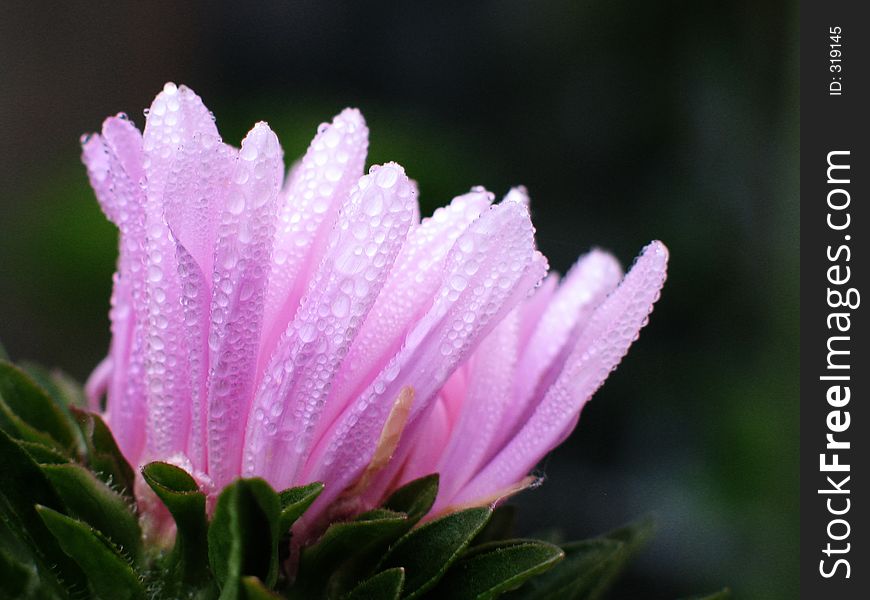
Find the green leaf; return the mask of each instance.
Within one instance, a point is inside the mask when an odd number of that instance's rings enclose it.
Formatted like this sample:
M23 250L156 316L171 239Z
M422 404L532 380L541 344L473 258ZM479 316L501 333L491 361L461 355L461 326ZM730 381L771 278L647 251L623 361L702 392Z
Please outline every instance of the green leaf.
M135 502L134 491L135 474L133 470L120 451L110 430L99 415L74 408L71 411L83 436L86 449L88 465L95 474L119 493L127 497L130 502Z
M251 576L246 576L241 578L241 585L242 593L241 597L245 600L270 600L281 599L282 597L265 586L259 578Z
M111 542L100 533L83 523L43 506L37 506L37 512L58 541L65 552L76 561L87 575L95 593L101 597L122 600L133 600L145 597L144 589L138 577L129 564Z
M378 561L388 546L408 530L408 518L406 514L383 509L377 509L362 514L352 521L333 523L316 543L304 549L300 559L296 594L304 592L303 596L308 597L315 595L315 589L323 587L325 581L327 592L331 597L340 595L355 586L360 580Z
M142 551L141 532L138 521L126 499L116 493L82 466L75 464L43 465L42 470L68 509L67 514L81 520L97 530L105 536L133 563L139 560Z
M409 528L416 524L420 519L428 513L434 503L437 496L439 484L439 475L435 473L412 481L396 490L384 503L383 507L392 511L406 513L408 517Z
M362 582L343 598L343 600L397 600L401 597L405 576L404 568L392 568L381 572Z
M222 591L221 599L239 598L240 578L245 575L255 575L269 586L273 586L277 578L278 560L277 554L280 501L273 489L263 479L238 479L225 488L218 499L211 525L208 531L208 554L212 571Z
M208 579L208 553L206 507L206 498L192 477L182 469L170 464L161 462L153 462L143 467L142 474L144 479L168 509L172 515L177 527L175 545L167 560L167 569L176 583L195 584Z
M566 558L552 570L532 580L518 592L517 597L527 600L550 600L556 598L567 600L585 600L595 597L613 562L618 560L624 545L621 541L603 539L593 539L573 543L562 546Z
M46 586L62 589L55 577L64 581L64 586L73 590L84 590L85 578L78 566L67 556L35 510L37 504L48 506L57 510L65 509L60 497L30 455L2 430L0 430L0 520L4 521L14 535L30 550Z
M379 545L385 541L388 544L403 534L408 518L405 514L382 509L378 509L362 514L352 521L333 523L316 543L308 547L303 551L299 570L330 572L339 563L354 553L364 553L371 547Z
M282 535L288 532L297 519L305 512L316 499L324 489L324 484L317 482L306 485L287 489L280 492L279 496L281 507L279 521L279 530Z
M480 546L471 550L452 566L433 592L435 598L450 598L454 600L491 600L506 592L517 588L529 579L550 569L563 559L565 554L558 546L533 540L512 540L504 542L497 542Z
M315 546L304 550L300 564L301 586L307 595L315 594L314 587L322 587L326 580L326 592L329 597L336 597L346 593L371 573L390 545L412 528L430 509L437 495L439 476L434 474L413 481L395 491L383 504L383 508L365 513L350 522L333 524ZM313 582L313 587L304 587Z
M80 438L73 422L69 415L59 406L48 395L32 378L10 363L0 360L0 399L7 411L3 411L6 421L12 421L21 431L19 420L31 428L46 435L56 442L59 448L68 453L75 453L78 449ZM4 417L0 417L0 427L13 435L3 424ZM32 439L28 436L23 439L45 443L43 439ZM18 419L10 419L8 412L12 413ZM27 431L21 434L26 435L31 432Z
M491 519L484 528L472 542L471 546L476 546L496 541L507 540L513 536L516 520L516 507L512 505L501 505L494 510Z
M408 533L391 548L379 566L379 570L394 567L404 567L406 579L403 597L408 598L418 597L436 584L452 564L487 523L492 513L488 507L480 507L456 512L426 524Z
M36 463L43 464L70 464L70 458L51 447L35 442L31 442L23 440L17 440L18 445L26 451Z

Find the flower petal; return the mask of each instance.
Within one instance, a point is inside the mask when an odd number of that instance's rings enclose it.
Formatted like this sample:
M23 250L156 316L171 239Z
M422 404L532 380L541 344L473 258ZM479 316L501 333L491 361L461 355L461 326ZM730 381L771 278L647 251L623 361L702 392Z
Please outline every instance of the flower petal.
M351 189L362 175L368 144L368 131L361 113L355 109L346 109L329 124L321 125L304 158L293 168L279 208L269 282L265 306L264 334L260 350L258 377L265 368L283 332L296 313L309 281L322 258L340 207L344 204Z
M207 423L208 437L207 461L208 473L220 488L239 474L246 422L255 386L255 370L262 325L264 298L268 279L277 199L283 175L283 156L277 137L266 123L257 123L242 143L233 179L228 188L220 222L220 228L214 255L213 289L211 305L211 323L208 336L209 362Z
M170 171L164 194L164 215L173 237L179 278L184 328L190 351L187 366L190 382L190 432L188 439L187 456L197 471L207 470L206 451L207 443L206 406L209 359L207 342L210 322L211 280L214 264L214 251L221 216L238 158L238 152L210 133L195 133L191 141L178 149Z
M203 274L211 274L213 266L214 246L230 180L236 167L237 151L222 142L218 136L207 133L196 133L189 141L178 149L170 169L164 193L164 215L174 239L181 244L196 262Z
M564 369L528 421L510 442L487 466L480 474L453 499L452 504L464 504L489 495L492 490L504 488L525 476L543 456L564 439L566 427L575 420L580 410L618 364L645 324L665 280L668 251L662 243L656 241L647 246L621 284L594 313L589 324L581 334L568 358Z
M551 272L545 278L541 284L527 300L523 304L521 308L521 313L519 335L520 347L525 347L529 341L560 283L560 278L557 273Z
M453 199L449 206L437 209L433 215L411 231L369 316L365 321L345 360L317 428L318 439L334 421L350 400L358 396L399 349L414 320L426 310L441 283L443 268L448 252L458 237L491 203L492 195L481 188Z
M143 325L146 315L143 299L144 287L145 196L140 185L144 182L142 136L125 116L108 118L103 125L103 134L90 137L83 145L83 158L99 201L107 215L120 229L118 267L114 279L110 314L112 337L110 352L112 369L107 391L107 419L118 437L121 450L131 463L137 461L145 442L145 432L141 424L145 419L145 398L143 356Z
M593 312L618 285L622 277L622 270L619 263L611 254L598 250L593 250L579 259L565 277L543 314L528 341L524 344L512 393L513 399L503 418L495 451L514 435L535 409L537 403L559 374L571 349L569 340L577 338L587 324Z
M243 469L245 475L257 474L265 477L276 486L284 487L296 482L295 475L313 440L314 429L329 393L332 381L354 338L380 291L406 237L412 215L413 191L403 168L393 162L370 170L370 174L362 177L342 212L325 257L313 279L299 310L282 338L266 370L255 401L253 415L249 420Z
M472 224L457 240L448 256L441 286L431 307L408 335L402 348L367 389L344 413L321 440L309 459L302 479L333 481L332 490L325 490L317 506L324 506L356 478L371 458L373 446L393 402L403 387L410 386L415 390L415 402L394 465L402 463L414 440L415 422L431 405L435 394L460 363L476 345L540 280L546 272L546 262L534 248L533 229L526 209L521 203L509 202L493 207ZM388 467L383 477L389 479L393 475Z
M212 117L198 96L189 88L166 84L163 91L156 97L148 113L143 139L145 155L144 165L147 178L147 197L145 205L146 254L145 259L145 304L147 308L147 318L144 324L144 360L148 406L148 451L156 456L165 456L186 450L189 432L190 414L189 402L191 383L187 366L191 350L184 326L180 279L177 269L176 246L164 217L166 186L179 149L193 143L196 135L218 136Z
M456 492L471 479L491 453L491 447L500 432L499 426L512 400L512 387L519 351L519 307L511 312L481 344L468 363L468 388L461 406L461 413L453 427L450 439L433 472L441 473L438 498L433 510L437 513Z

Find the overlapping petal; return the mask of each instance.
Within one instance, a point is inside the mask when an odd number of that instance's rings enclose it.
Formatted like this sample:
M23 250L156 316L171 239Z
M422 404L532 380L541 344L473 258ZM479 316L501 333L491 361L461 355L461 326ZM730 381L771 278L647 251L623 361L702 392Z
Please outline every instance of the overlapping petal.
M322 519L375 504L398 485L436 470L442 477L434 512L494 500L525 485L527 472L572 430L581 409L626 352L653 307L666 274L667 250L659 241L648 246L624 280L617 260L599 249L582 257L561 282L536 248L526 189L514 188L498 205L484 188L474 188L420 222L416 183L395 162L373 167L363 175L369 133L360 112L349 108L319 128L306 154L284 179L283 155L277 138L265 123L256 124L237 150L221 140L210 112L189 88L167 84L149 109L143 135L123 115L106 120L101 134L83 140L83 160L101 208L121 232L110 316L113 337L108 356L95 371L86 389L94 408L105 393L107 417L123 452L134 464L156 459L187 465L212 494L238 476L260 476L280 488L321 480L327 486L299 527L309 535Z

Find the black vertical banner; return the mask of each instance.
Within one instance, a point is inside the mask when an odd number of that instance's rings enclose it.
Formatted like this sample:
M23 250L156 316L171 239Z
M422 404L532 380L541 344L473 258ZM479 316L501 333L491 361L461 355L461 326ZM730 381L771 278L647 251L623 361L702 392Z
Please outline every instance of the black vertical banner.
M801 399L800 449L801 457L801 590L803 598L848 600L870 597L870 468L870 367L868 313L870 302L868 239L870 235L870 93L870 24L866 2L806 0L801 3L801 165Z

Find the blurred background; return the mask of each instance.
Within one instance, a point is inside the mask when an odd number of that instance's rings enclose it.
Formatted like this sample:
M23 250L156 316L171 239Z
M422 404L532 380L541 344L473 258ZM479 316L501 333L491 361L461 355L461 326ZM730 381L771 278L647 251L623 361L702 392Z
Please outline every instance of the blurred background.
M573 437L542 465L547 484L520 497L520 527L526 534L561 526L567 538L598 534L652 510L659 516L659 531L612 597L675 598L730 585L738 598L788 599L797 597L798 515L798 137L797 2L734 0L727 2L590 0L405 3L257 2L123 2L57 3L0 1L0 338L12 356L58 366L83 380L109 344L107 313L117 236L98 209L78 159L80 134L98 129L104 117L124 110L141 126L143 109L167 80L191 85L214 112L226 141L237 144L254 121L266 120L277 130L289 160L302 154L318 125L349 104L362 108L372 130L370 162L397 160L419 181L424 215L478 183L500 194L522 182L531 192L539 245L561 273L591 245L610 249L627 265L648 240L662 238L672 252L669 280L652 320L626 360L586 409Z

